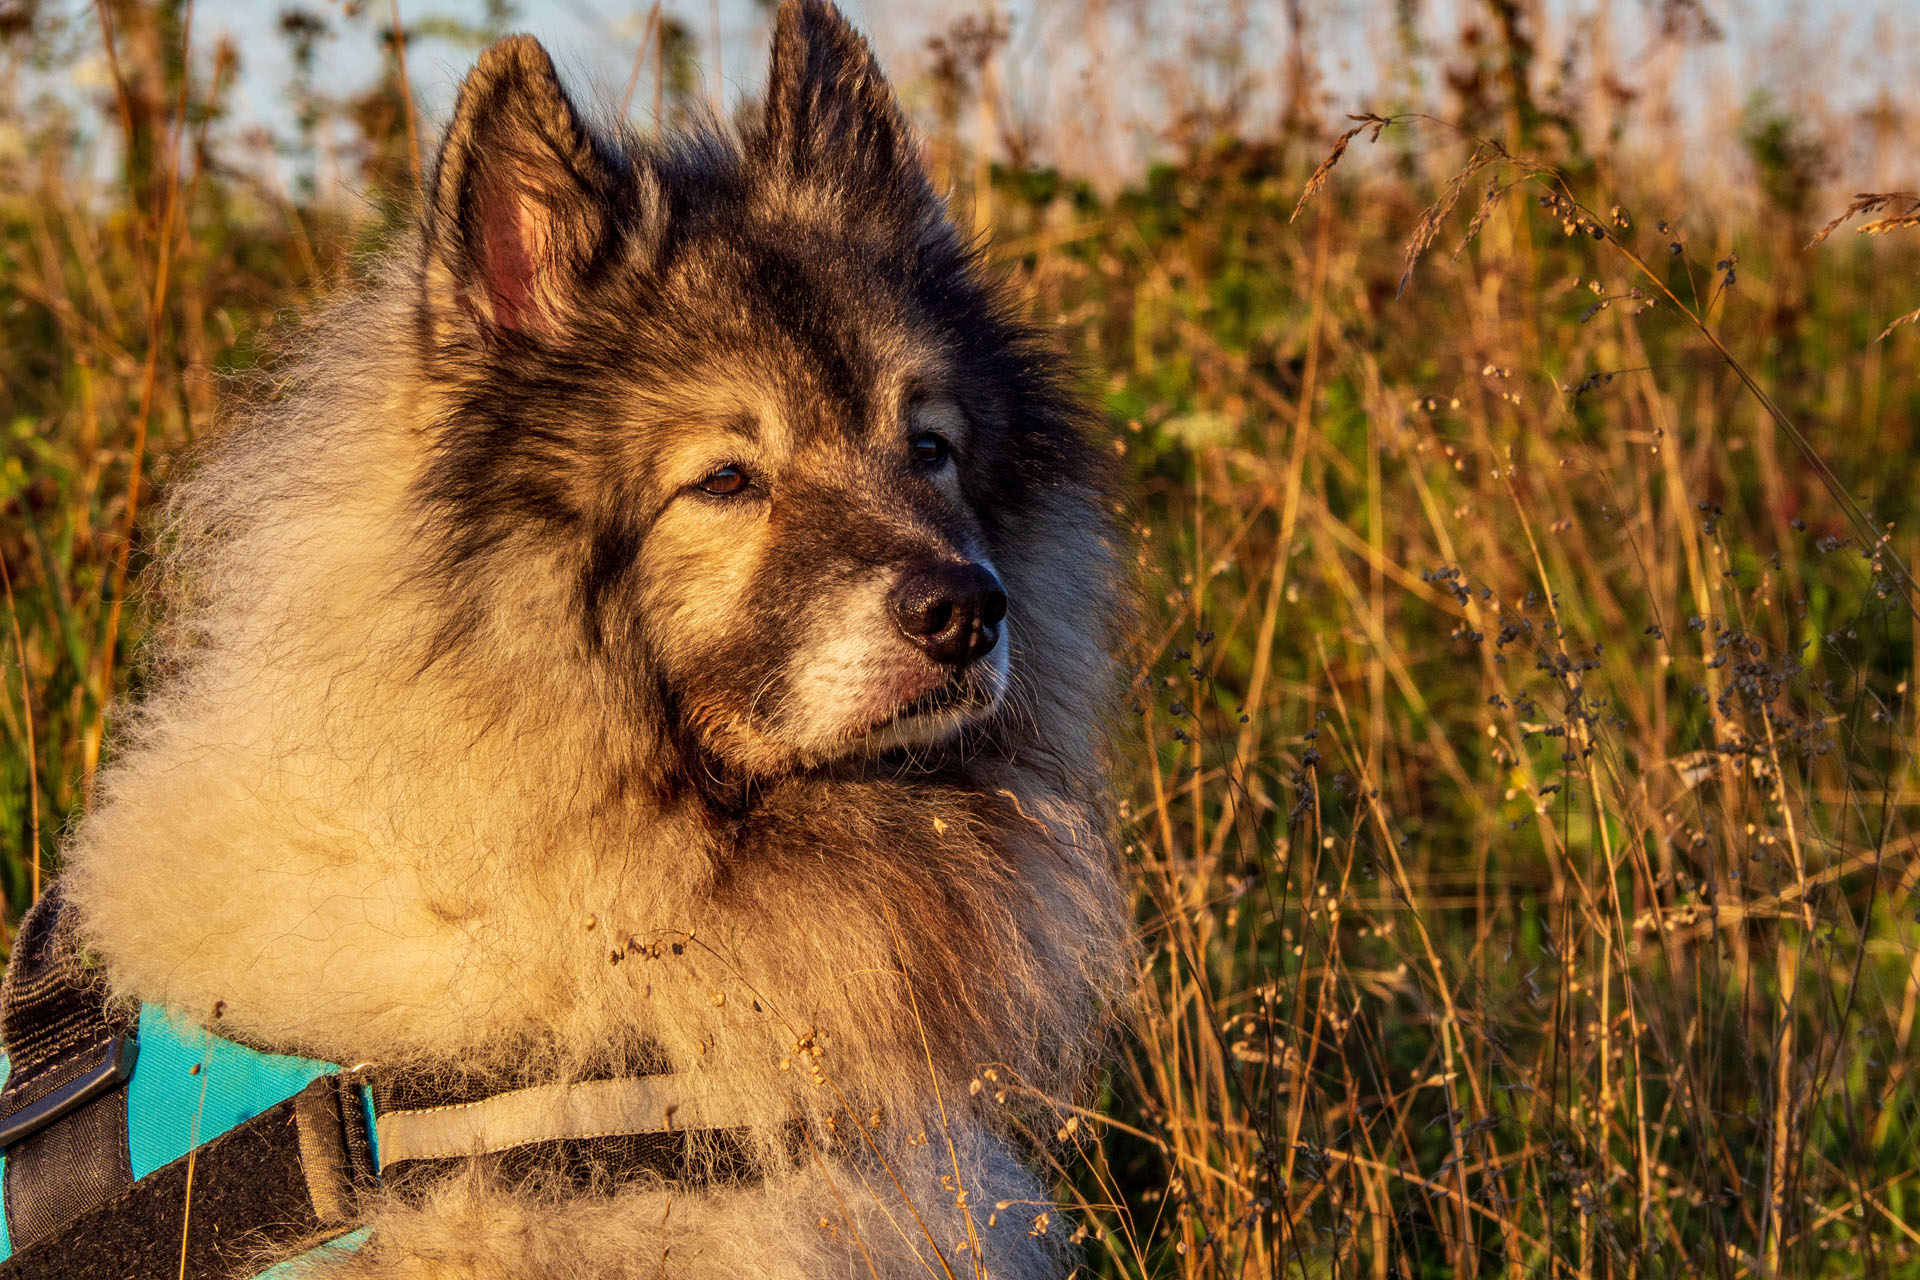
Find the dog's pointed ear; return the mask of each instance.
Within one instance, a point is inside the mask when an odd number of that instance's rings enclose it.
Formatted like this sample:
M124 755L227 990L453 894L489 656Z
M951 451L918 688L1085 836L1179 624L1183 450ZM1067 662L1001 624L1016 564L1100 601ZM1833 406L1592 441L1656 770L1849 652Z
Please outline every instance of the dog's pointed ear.
M518 34L486 48L462 85L454 115L434 167L425 215L425 297L433 320L473 324L487 337L552 334L563 325L570 300L613 229L628 177L621 154L587 126L562 87L549 54L534 37Z
M776 20L765 109L763 144L767 162L785 179L798 185L830 189L862 208L890 206L914 216L936 211L937 205L919 158L913 132L868 43L828 0L784 0Z

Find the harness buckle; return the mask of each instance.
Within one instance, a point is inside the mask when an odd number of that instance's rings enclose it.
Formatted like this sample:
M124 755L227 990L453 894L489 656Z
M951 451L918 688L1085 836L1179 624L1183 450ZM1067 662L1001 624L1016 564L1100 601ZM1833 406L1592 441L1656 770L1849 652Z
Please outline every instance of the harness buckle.
M104 1042L96 1062L65 1083L0 1117L0 1150L7 1148L126 1082L132 1073L138 1052L138 1037L131 1034L115 1034ZM4 1105L4 1093L0 1093L0 1105Z

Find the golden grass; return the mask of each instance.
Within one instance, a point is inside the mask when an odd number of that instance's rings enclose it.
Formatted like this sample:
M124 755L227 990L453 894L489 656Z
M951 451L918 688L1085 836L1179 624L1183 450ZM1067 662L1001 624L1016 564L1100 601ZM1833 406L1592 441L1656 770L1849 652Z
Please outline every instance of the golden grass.
M1081 1239L1096 1273L1125 1277L1920 1275L1920 1095L1911 1063L1920 1002L1913 521L1920 356L1915 266L1913 195L1863 195L1823 229L1799 191L1807 122L1753 108L1733 150L1764 194L1695 186L1622 148L1596 147L1495 77L1426 110L1357 115L1345 134L1215 128L1112 198L1032 167L988 171L948 103L933 151L995 231L1001 255L1081 357L1137 484L1132 513L1154 611L1140 654L1121 810L1147 956L1114 1073L1091 1098L1033 1100L1004 1070L982 1069L979 1090L1055 1116L1043 1141L1069 1206L995 1205ZM253 366L275 317L329 292L404 206L418 150L396 55L387 79L339 110L363 130L370 212L222 166L205 127L232 63L223 51L181 78L182 11L129 4L98 9L124 56L110 113L127 163L113 183L96 182L61 120L44 120L28 166L0 197L0 380L10 404L0 534L13 653L1 715L8 918L30 901L101 749L105 705L138 687L140 514L179 453L216 425L216 382ZM644 36L662 86L690 36L664 16ZM1461 45L1462 64L1518 45Z

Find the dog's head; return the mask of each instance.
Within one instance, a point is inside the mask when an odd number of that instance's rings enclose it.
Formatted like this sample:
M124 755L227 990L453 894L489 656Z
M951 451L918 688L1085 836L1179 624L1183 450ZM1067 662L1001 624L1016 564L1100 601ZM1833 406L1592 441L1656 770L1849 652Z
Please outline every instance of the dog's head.
M909 126L865 41L823 0L790 0L779 10L764 108L738 139L709 126L651 140L595 130L572 105L539 43L519 36L489 48L466 82L434 172L424 225L420 331L427 376L445 391L421 494L443 548L436 578L454 602L448 645L476 618L513 616L552 633L555 661L588 663L611 708L649 717L711 773L760 778L883 752L937 750L1013 720L1007 705L1037 647L1087 630L1048 623L1101 604L1068 598L1100 577L1031 568L1085 549L1060 530L1099 524L1095 465L1057 366L986 276L923 173Z

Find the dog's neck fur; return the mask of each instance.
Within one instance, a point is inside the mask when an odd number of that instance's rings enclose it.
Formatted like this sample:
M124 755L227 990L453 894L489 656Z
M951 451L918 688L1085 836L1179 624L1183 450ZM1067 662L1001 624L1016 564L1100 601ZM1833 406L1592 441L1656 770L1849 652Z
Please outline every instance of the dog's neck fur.
M523 613L462 620L484 631L485 668L435 648L444 620L410 577L417 524L409 489L426 454L434 407L406 368L404 275L338 314L319 340L329 383L325 401L293 391L236 435L177 493L163 583L173 615L153 655L158 673L68 850L68 892L121 997L163 1004L271 1049L420 1066L546 1061L555 1074L643 1040L771 1120L783 1117L810 1062L865 1105L920 1107L934 1082L997 1060L1045 1085L1067 1078L1127 955L1098 805L1029 768L989 758L971 765L972 794L904 781L769 784L723 850L697 804L665 803L627 784L661 727L632 721L575 658L552 574L527 569ZM1058 772L1099 781L1098 768L1067 735ZM1026 565L1007 563L1012 589L1045 590ZM1057 724L1085 707L1031 710Z

